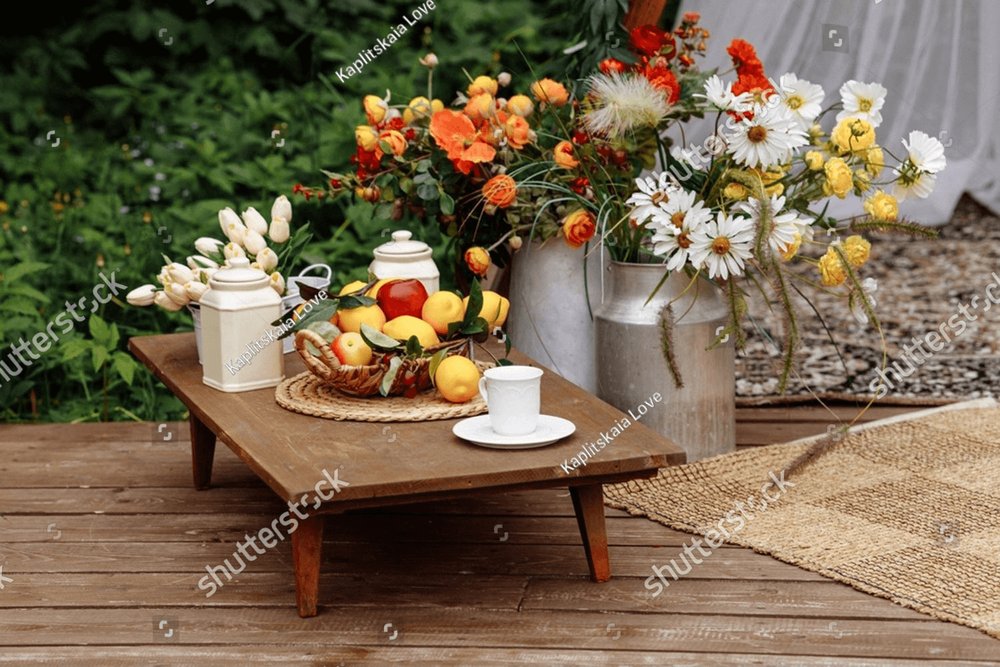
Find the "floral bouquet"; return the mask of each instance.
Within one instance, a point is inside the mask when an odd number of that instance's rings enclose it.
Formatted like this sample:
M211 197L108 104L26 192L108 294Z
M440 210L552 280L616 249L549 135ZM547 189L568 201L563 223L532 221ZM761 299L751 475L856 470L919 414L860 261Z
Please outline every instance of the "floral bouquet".
M230 259L243 256L250 260L252 268L258 268L269 275L271 285L279 295L284 295L286 285L279 266L290 266L311 237L306 227L293 236L290 229L292 210L290 202L284 194L275 200L272 206L270 223L252 206L239 216L230 208L220 210L218 216L220 227L229 243L210 237L201 237L194 242L198 254L187 257L186 264L174 262L164 255L165 264L156 278L161 288L146 283L127 294L127 301L133 306L147 306L155 304L168 311L177 311L192 303L198 303L208 290L211 277L221 267L227 266ZM274 249L268 246L268 241L274 244Z

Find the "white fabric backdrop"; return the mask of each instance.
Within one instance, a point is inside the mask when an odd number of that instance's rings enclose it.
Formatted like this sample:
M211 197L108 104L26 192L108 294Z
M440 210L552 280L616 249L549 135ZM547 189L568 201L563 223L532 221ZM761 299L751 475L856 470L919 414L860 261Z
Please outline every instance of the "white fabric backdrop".
M882 124L877 130L879 141L897 156L906 155L901 142L911 130L921 130L942 140L946 147L947 169L939 175L934 193L926 200L906 200L900 211L925 224L946 223L964 190L995 211L1000 212L1000 108L1000 0L767 0L683 0L681 11L701 11L703 26L712 32L704 67L731 67L725 48L734 37L744 38L755 46L769 76L775 80L790 71L825 88L824 108L839 100L839 88L845 80L878 81L888 89ZM712 129L705 124L694 131L700 140ZM833 114L826 114L823 126L829 131ZM857 214L856 206L832 213Z

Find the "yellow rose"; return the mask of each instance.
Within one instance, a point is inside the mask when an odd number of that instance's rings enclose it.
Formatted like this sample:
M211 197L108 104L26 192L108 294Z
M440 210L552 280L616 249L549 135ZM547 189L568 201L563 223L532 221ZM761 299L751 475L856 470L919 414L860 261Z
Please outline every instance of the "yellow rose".
M839 122L831 135L832 142L843 154L852 152L859 153L869 148L875 144L875 132L873 126L866 120L859 118L852 118L848 117Z
M388 104L382 99L375 95L366 95L363 99L363 105L370 124L375 125L383 121L388 111Z
M724 189L723 193L726 198L732 200L743 200L747 198L749 193L748 189L740 183L734 182L730 182Z
M533 96L540 102L553 104L555 106L560 107L566 104L569 99L569 93L563 85L549 78L544 78L533 83L530 88Z
M803 239L801 233L795 232L793 241L783 248L779 249L781 257L784 261L790 261L798 252L801 246Z
M483 93L486 93L492 96L496 95L498 88L498 82L487 76L477 76L468 87L467 94L470 98Z
M843 252L852 268L859 268L865 264L870 257L871 243L859 235L852 235L845 240L843 244Z
M839 286L845 282L847 277L846 270L839 256L831 245L820 259L818 265L821 281L824 286L833 287Z
M882 149L878 145L874 145L864 153L864 158L867 172L874 178L879 177L884 166L884 155Z
M430 117L432 110L432 103L425 97L419 96L412 99L409 103L407 107L403 112L403 120L407 125L411 125L416 120Z
M494 97L488 93L482 93L470 98L464 109L465 114L470 118L474 120L480 120L489 118L495 107Z
M784 177L784 173L779 166L775 171L765 172L757 169L753 170L761 179L767 196L780 196L784 190L784 185L778 182Z
M822 127L818 124L814 124L809 128L808 132L810 144L815 145L821 145L824 133Z
M377 145L378 141L378 135L374 128L366 125L358 125L355 130L356 144L366 151L373 151Z
M484 248L479 246L469 247L465 253L464 257L466 264L472 273L481 277L485 276L490 266L491 262L489 252Z
M805 162L808 168L813 171L818 171L823 168L824 160L823 155L818 151L808 151L805 155Z
M864 209L872 218L878 221L893 221L897 219L898 215L898 204L896 198L880 190L863 202Z
M843 159L836 157L828 160L824 166L824 170L826 178L824 185L824 193L835 195L843 200L853 187L851 170Z
M507 103L507 110L511 113L524 117L529 116L533 110L533 104L530 98L522 94L517 94L510 98Z
M871 178L867 171L863 169L858 169L854 171L854 182L858 195L867 191L871 188Z

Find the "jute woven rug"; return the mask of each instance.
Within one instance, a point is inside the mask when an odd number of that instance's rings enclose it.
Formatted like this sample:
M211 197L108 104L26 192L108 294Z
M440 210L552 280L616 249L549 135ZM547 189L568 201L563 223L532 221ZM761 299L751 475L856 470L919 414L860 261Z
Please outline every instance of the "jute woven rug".
M605 503L676 529L704 535L703 544L724 540L774 557L940 619L964 624L1000 639L1000 408L994 400L982 399L871 423L851 432L826 453L787 478L784 491L775 483L762 492L772 473L779 481L785 468L817 439L753 449L663 470L654 478L605 487ZM660 559L682 575L698 565L682 562L681 549ZM666 571L667 584L673 575Z
M986 288L1000 281L1000 219L968 198L962 200L951 222L940 229L940 239L920 241L897 235L880 235L873 240L872 258L860 272L860 277L877 279L876 310L885 335L889 366L896 364L899 369L886 372L892 389L880 400L880 404L940 405L969 398L989 396L1000 397L1000 304L990 302ZM801 289L821 312L841 351L839 355L822 324L805 301L799 301L801 343L797 365L801 377L792 380L785 395L777 395L780 355L771 339L781 341L781 319L769 311L756 291L751 292L750 313L754 320L745 327L748 339L746 355L737 355L737 403L746 406L810 400L814 395L826 399L860 400L870 397L882 353L877 333L871 326L858 323L850 313L845 302L806 286ZM951 339L943 348L933 352L925 339L932 331ZM1000 285L989 292L1000 299ZM936 347L943 343L933 338L929 343Z

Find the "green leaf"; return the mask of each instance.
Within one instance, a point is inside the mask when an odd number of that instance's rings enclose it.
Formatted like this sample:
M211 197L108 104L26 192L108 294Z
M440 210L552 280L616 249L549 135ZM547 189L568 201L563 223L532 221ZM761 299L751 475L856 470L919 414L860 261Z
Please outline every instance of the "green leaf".
M460 330L464 330L472 326L476 319L480 316L483 305L482 289L479 280L473 280L470 286L469 300L466 309L465 316L461 325Z
M438 199L440 193L436 182L421 183L417 188L417 194L419 198L425 201L432 201Z
M88 323L89 331L96 342L107 348L112 348L111 340L112 336L111 330L107 323L100 317L96 315L91 315Z
M25 261L14 265L3 271L3 282L14 282L27 275L47 269L49 265L41 262Z
M388 396L389 392L402 365L402 359L399 357L392 357L390 360L389 366L381 382L379 390L381 395ZM362 325L363 329L366 325Z
M412 334L407 340L405 344L405 354L408 356L420 356L423 352L423 348L417 336Z
M32 316L39 316L38 308L33 302L25 298L18 297L13 299L5 299L0 305L0 311L15 313Z
M108 361L110 357L109 352L104 348L96 345L91 347L92 360L93 364L93 368L95 372L99 371L104 364Z
M396 350L401 346L401 342L379 331L366 323L362 323L360 334L367 344L374 349L383 350Z
M78 338L74 338L65 341L61 347L63 359L65 362L71 360L85 353L91 346L89 342Z
M131 386L133 382L135 373L137 369L137 365L134 359L124 352L115 352L113 365L117 373L120 375L127 385Z
M442 214L447 215L453 215L455 208L455 202L451 195L443 191L440 195L439 205Z
M449 350L447 349L440 349L431 356L429 363L429 373L432 383L436 386L434 379L436 374L437 369L441 362L447 357Z
M374 305L377 303L377 299L361 294L357 294L353 295L346 295L340 298L340 309L350 309L358 307L364 307Z

